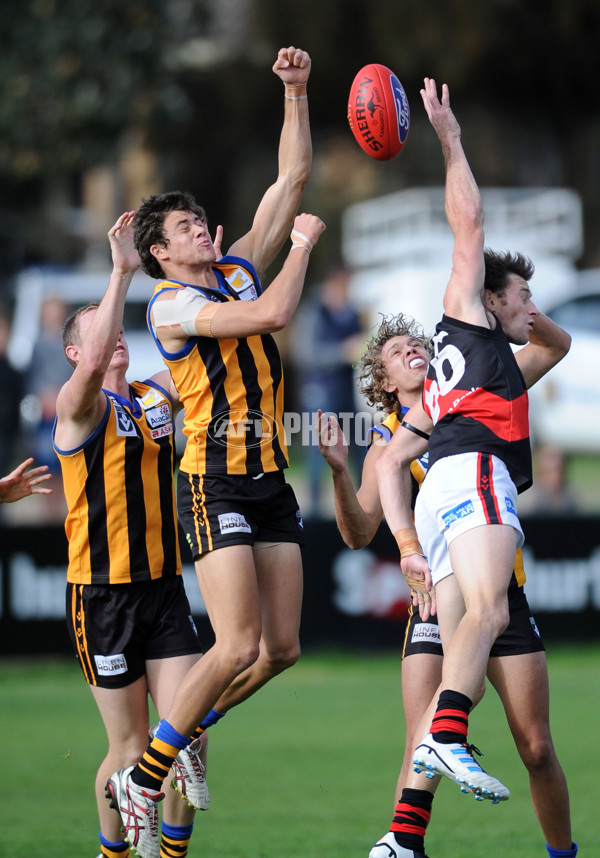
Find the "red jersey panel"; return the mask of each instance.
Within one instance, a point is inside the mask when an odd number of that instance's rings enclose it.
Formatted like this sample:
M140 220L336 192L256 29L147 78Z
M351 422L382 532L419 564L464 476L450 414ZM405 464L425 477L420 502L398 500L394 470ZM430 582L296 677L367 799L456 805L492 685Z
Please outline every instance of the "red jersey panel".
M429 443L429 468L438 459L464 452L486 452L497 456L505 462L519 492L529 487L532 481L531 451L529 438L528 399L525 383L510 345L499 324L495 330L469 324L444 315L433 338L434 353L425 383L423 396L424 408L435 424Z

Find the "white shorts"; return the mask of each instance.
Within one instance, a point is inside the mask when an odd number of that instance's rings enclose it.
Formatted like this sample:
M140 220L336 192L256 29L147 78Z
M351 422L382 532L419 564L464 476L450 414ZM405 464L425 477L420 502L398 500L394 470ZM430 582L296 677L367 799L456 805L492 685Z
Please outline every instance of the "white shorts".
M415 508L415 526L430 567L434 585L451 574L452 568L447 547L458 536L474 528L488 524L503 524L512 526L517 534L517 548L521 547L525 539L517 513L517 490L503 461L492 455L472 452L446 457L435 462L428 472L417 497Z

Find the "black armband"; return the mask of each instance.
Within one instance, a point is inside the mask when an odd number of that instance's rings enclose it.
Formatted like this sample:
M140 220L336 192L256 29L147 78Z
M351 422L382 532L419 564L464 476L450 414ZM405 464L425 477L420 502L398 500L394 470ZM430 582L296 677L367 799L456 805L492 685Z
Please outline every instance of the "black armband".
M416 435L428 441L430 439L430 435L423 431L415 427L404 420L399 424L403 427L412 432Z

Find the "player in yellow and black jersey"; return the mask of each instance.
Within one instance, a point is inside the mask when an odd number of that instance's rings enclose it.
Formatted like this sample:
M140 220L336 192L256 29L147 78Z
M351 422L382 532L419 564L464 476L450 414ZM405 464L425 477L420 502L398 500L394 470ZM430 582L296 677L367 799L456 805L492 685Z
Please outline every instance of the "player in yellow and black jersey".
M199 585L215 635L215 644L182 682L172 707L139 763L132 772L118 771L109 779L108 788L115 796L135 794L137 800L158 799L165 767L187 743L193 731L200 732L297 660L303 583L300 547L303 540L302 518L293 491L283 478L288 462L283 426L283 378L281 362L272 334L287 324L299 301L311 251L325 226L317 216L297 213L304 186L309 176L312 157L306 87L311 61L305 51L291 47L280 51L274 70L285 84L285 121L279 149L279 176L261 200L249 230L220 258L220 231L216 230L216 252L202 207L188 193L172 192L152 196L141 204L134 221L135 241L146 273L160 281L150 302L147 320L184 405L184 432L187 438L178 476L178 515L194 559ZM260 278L279 252L291 232L292 246L280 272L263 293Z
M110 858L129 856L129 844L123 838L121 818L105 801L104 784L114 768L133 765L146 748L149 726L149 691L159 716L166 714L179 681L199 659L201 649L181 577L173 473L175 459L173 418L178 396L166 369L147 381L127 383L126 374L130 358L122 324L125 296L140 259L132 245L132 211L121 216L109 233L114 269L103 300L77 310L64 325L63 344L74 373L59 392L53 442L61 465L68 512L65 526L70 549L67 576L67 626L77 657L107 730L109 749L97 772L96 791L100 824L101 855ZM173 765L174 784L187 800L168 788L162 827L162 841L178 847L178 854L186 855L195 813L188 800L195 789L196 806L209 806L203 771L205 753L201 742ZM135 846L137 833L149 821L133 807L126 838Z

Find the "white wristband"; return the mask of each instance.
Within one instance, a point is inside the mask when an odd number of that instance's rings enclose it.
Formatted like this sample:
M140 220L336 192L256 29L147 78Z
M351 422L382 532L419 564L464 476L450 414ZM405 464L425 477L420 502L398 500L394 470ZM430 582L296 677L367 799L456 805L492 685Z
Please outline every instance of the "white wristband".
M303 248L309 255L313 248L313 245L309 238L299 231L294 229L291 233L290 237L292 241L292 248L290 249Z
M287 99L296 101L300 100L304 100L307 99L307 95L294 96L290 96L286 94L285 97Z

